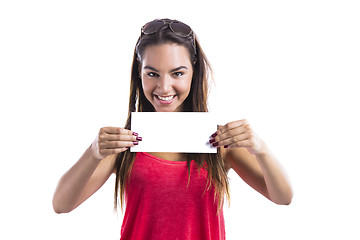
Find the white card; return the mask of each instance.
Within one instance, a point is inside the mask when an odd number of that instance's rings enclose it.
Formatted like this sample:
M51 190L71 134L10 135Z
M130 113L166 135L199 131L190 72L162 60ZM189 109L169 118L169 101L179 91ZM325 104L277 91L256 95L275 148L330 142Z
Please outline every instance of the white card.
M131 152L176 152L199 153L216 153L217 149L210 146L209 142L209 138L217 129L217 122L213 114L206 112L132 112L131 121L131 127L132 131L137 132L142 139L137 146L131 147Z

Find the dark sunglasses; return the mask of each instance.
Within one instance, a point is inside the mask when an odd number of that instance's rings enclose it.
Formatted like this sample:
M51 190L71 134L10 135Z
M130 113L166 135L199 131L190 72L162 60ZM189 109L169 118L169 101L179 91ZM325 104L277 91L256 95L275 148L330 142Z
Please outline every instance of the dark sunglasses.
M141 29L142 33L146 35L150 35L151 34L156 33L159 28L165 26L163 25L168 25L169 28L172 32L181 37L187 37L191 35L192 35L193 39L193 44L195 51L195 55L196 53L195 37L191 28L187 25L186 24L179 21L162 19L163 20L155 20L148 23L144 25Z
M172 32L173 32L177 35L183 37L187 37L193 33L192 29L187 25L179 21L156 20L155 20L153 21L148 23L143 26L142 29L141 28L143 34L149 35L154 33L161 27L168 24L168 25Z

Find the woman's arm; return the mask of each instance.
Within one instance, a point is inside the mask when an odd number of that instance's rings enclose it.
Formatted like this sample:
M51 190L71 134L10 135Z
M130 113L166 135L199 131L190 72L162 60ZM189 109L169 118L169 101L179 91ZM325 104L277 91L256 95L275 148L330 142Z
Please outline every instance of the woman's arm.
M288 205L291 203L293 193L288 180L280 165L275 157L268 149L262 153L254 155L248 152L247 148L236 148L225 151L224 157L227 162L229 162L231 167L246 183L259 192L270 200L277 204Z
M275 203L285 205L290 204L293 196L292 190L289 182L279 163L263 141L254 133L246 120L241 120L226 124L225 126L220 126L218 130L210 141L217 147L224 146L225 150L223 156L224 158L239 176L253 188Z
M96 157L90 146L73 167L68 170L62 177L59 182L53 197L53 208L56 213L68 213L77 207L99 189L107 180L113 171L114 165L114 156L110 156L106 157L102 160Z
M100 188L114 171L115 165L115 155L120 152L127 150L127 148L137 145L139 138L136 137L137 134L125 129L112 127L107 127L100 130L98 136L73 167L66 172L62 177L59 182L53 197L53 208L56 213L66 213L71 211L81 204Z

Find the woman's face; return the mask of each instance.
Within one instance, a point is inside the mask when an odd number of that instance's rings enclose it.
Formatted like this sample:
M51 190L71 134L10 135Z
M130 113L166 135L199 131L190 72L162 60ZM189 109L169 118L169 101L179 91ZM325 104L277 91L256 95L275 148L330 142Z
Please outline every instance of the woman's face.
M182 104L189 94L191 86L193 71L189 53L186 47L172 43L166 43L158 45L151 45L145 48L140 69L140 74L142 81L142 86L146 97L154 107L157 112L167 112L182 111L181 106Z

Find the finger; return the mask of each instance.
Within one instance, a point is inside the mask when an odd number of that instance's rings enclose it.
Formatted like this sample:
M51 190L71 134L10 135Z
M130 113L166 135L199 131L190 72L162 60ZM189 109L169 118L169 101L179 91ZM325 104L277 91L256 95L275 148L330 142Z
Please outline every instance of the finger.
M101 128L100 132L103 133L112 134L116 134L131 135L135 135L135 132L133 132L129 130L123 128L115 127L103 127L105 128Z
M218 132L220 134L221 134L232 129L237 128L244 125L247 125L247 120L245 119L241 119L243 120L239 120L227 123L226 125L219 127Z
M249 134L247 133L241 133L243 134L236 135L217 142L216 142L218 147L222 146L226 146L226 145L228 146L237 142L242 142L240 141L248 140L249 136Z
M100 135L99 138L100 142L111 141L137 141L138 136L130 135L112 134L105 134L107 133Z
M241 120L230 122L223 126L218 126L218 130L213 134L210 136L213 138L226 132L230 130L244 125L244 126L249 124L248 123L246 119L243 119Z
M236 138L237 138L237 136L244 134L248 131L247 130L246 126L242 125L242 126L228 130L219 135L214 139L217 141L222 141L227 139Z
M103 142L99 143L99 149L110 149L121 148L132 147L138 145L138 142L126 141L106 141L108 142Z
M248 129L247 125L241 125L240 127L234 128L220 134L215 137L210 139L209 142L212 144L223 141L228 140L227 143L230 141L239 141L236 139L243 139L245 138L240 135L246 134L246 136L247 136L249 132L249 127ZM221 146L223 144L217 144ZM240 136L242 137L239 137Z

